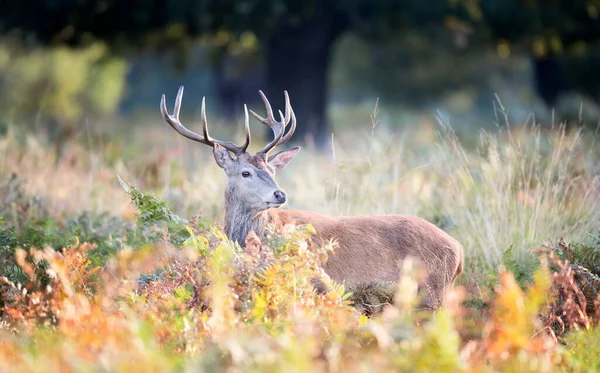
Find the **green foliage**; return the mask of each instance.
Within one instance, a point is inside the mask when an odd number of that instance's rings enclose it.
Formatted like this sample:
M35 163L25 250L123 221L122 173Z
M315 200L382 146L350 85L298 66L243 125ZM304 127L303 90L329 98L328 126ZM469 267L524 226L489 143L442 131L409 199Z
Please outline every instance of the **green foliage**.
M14 259L16 249L21 248L27 250L31 248L43 248L47 246L59 250L72 245L78 241L93 243L96 247L88 253L94 265L103 265L109 257L120 249L125 242L131 242L135 237L133 227L125 222L105 214L101 215L92 215L86 213L68 220L64 226L60 226L57 222L50 217L30 222L24 227L20 229L6 223L0 225L0 262L5 263L0 268L0 276L5 276L15 282L23 282L25 278L23 273L18 267Z
M568 260L570 264L581 266L588 269L595 275L600 276L600 236L593 236L597 244L589 244L573 243L567 244L562 240L552 247L552 249L556 256L562 260Z
M23 181L14 172L4 178L0 183L0 224L10 224L19 228L27 226L30 222L42 220L46 219L50 214L44 200L38 196L31 196L24 191Z
M165 202L152 195L145 194L135 187L127 186L119 177L119 181L126 192L130 195L131 199L138 211L137 216L139 226L148 226L163 222L171 222L178 223L182 220L169 210Z
M137 46L168 47L185 47L189 37L213 32L215 44L220 46L233 40L231 33L251 32L261 37L270 35L281 25L315 22L326 14L341 25L365 36L382 38L395 35L408 29L429 29L434 24L443 25L455 32L469 34L473 31L491 35L497 40L529 43L536 55L546 51L561 52L565 47L598 40L600 33L594 19L600 6L597 1L575 2L563 0L547 4L536 1L531 2L482 0L444 0L432 2L375 0L315 1L298 2L289 0L255 2L246 0L219 2L170 0L149 6L141 2L110 2L103 5L102 11L98 11L93 0L66 1L59 8L53 0L37 1L34 6L11 2L10 11L3 12L0 18L0 32L19 30L21 37L33 36L44 43L50 43L58 39L73 44L84 43L92 37L118 44L128 40ZM6 59L0 59L0 67Z
M155 196L141 192L138 188L128 185L119 177L119 182L123 188L129 195L137 210L137 229L148 235L149 241L154 241L159 238L163 233L152 228L165 228L169 236L170 242L177 245L182 245L184 242L192 237L189 230L183 224L186 222L169 210L165 202Z
M398 368L402 371L410 372L417 371L421 372L425 371L432 372L450 372L459 371L464 368L464 363L460 357L460 339L451 316L445 312L440 312L431 321L423 335L421 340L409 342L412 348L407 349L398 360Z
M15 236L14 227L9 229L0 229L0 276L5 276L14 282L22 282L26 279L21 269L14 260L15 252L15 248L18 242Z
M122 172L135 180L140 168L109 169L104 180L94 169L70 167L67 161L52 169L52 175L66 182L60 185L42 183L44 198L35 198L35 178L47 163L43 144L25 153L14 144L0 141L0 149L7 149L6 169L15 163L23 180L0 182L0 270L8 271L15 262L15 247L50 244L58 250L30 251L27 258L41 256L50 286L42 286L25 275L21 267L8 276L23 285L4 283L0 291L5 303L0 321L0 356L5 370L16 371L226 371L285 372L289 371L344 372L389 371L480 372L544 372L579 371L596 363L584 353L596 353L595 334L574 336L568 347L578 345L572 356L558 362L560 348L542 323L548 296L549 274L528 259L544 238L563 235L586 245L573 256L592 264L598 240L585 234L598 227L595 169L582 167L592 163L577 141L552 146L569 148L568 152L532 149L527 141L518 144L498 137L482 155L453 142L423 156L372 140L370 153L354 141L350 153L338 148L335 162L323 162L320 156L307 151L306 160L278 177L296 207L336 214L413 213L430 218L464 243L467 260L460 282L466 284L468 303L462 302L464 289L449 292L447 308L427 317L411 311L418 302L417 285L409 270L396 287L384 283L355 286L336 284L323 276L322 265L332 248L311 248L307 243L312 227L289 227L256 240L249 251L229 242L212 222L191 218L188 223L169 210L171 194L166 193L165 201L149 192L122 184L136 208L135 217L122 199L113 175ZM222 213L223 171L202 159L188 175L170 179L168 189L185 196L185 210L210 209L209 217ZM99 203L80 197L77 212L57 213L63 200L57 197L79 173L89 180L84 186L111 192ZM169 152L156 168L182 164L179 152ZM87 150L66 155L81 162L97 154ZM78 238L96 245L70 245ZM316 287L313 278L321 279L325 287ZM497 248L492 260L483 258ZM52 314L52 323L39 327ZM516 274L498 270L504 266ZM369 319L360 313L374 313ZM431 166L421 167L425 159Z
M91 36L112 41L132 40L139 41L140 37L150 35L149 39L164 41L181 42L185 35L196 35L201 33L228 30L236 32L252 31L260 35L268 35L277 24L284 22L309 22L326 14L334 15L343 22L353 22L355 27L370 35L380 35L394 30L401 24L417 25L434 21L442 21L444 16L450 14L461 15L462 3L444 0L426 4L417 1L401 2L382 0L347 0L342 2L320 1L311 0L299 3L291 0L276 1L270 0L256 2L244 0L221 2L194 1L186 2L171 0L149 6L145 3L129 2L112 2L105 4L101 12L93 11L95 4L92 0L67 1L63 6L57 7L51 0L38 1L33 9L14 2L9 12L4 12L0 18L0 31L22 30L25 35L33 35L43 42L50 42L55 38L73 43L85 41ZM69 26L71 32L67 33L63 30ZM355 22L357 16L361 22Z
M566 359L566 365L564 372L580 373L587 372L596 372L600 371L600 326L589 330L575 331L567 335L564 340L564 348L563 353Z
M5 263L0 269L0 275L4 275L16 282L24 281L23 272L16 266L14 259L15 249L20 248L27 250L31 248L43 249L46 245L58 250L74 244L78 240L95 244L96 248L89 252L94 264L100 265L106 261L107 257L122 247L125 242L132 242L136 236L133 225L123 220L105 213L84 212L63 222L52 216L43 199L37 196L30 196L24 190L22 181L16 174L12 174L0 184L0 200L2 204L0 208L0 262Z
M90 44L84 47L74 48L63 46L48 48L25 48L9 40L0 40L0 96L0 109L8 123L18 123L20 127L41 123L50 128L50 134L57 136L62 131L72 131L84 115L88 118L106 117L114 114L123 95L127 65L124 59L115 57L110 54L105 44L101 43Z
M62 223L48 215L41 217L37 215L17 217L18 225L11 219L2 218L0 224L0 276L5 276L13 282L25 282L25 275L17 265L14 258L16 249L43 248L47 246L60 250L78 242L87 242L96 246L87 253L94 266L102 266L113 255L126 246L139 247L162 240L167 234L171 243L180 246L192 237L192 232L183 225L183 221L166 207L165 202L153 196L147 195L132 187L129 192L138 210L137 225L106 213L96 213L84 212ZM15 187L17 198L12 200L13 204L30 200L19 187ZM15 217L4 209L0 209L0 214Z
M376 283L357 284L349 287L350 295L348 299L351 301L355 308L366 315L378 314L387 305L394 304L394 296L397 288L393 282L374 282Z
M193 294L193 290L191 286L187 285L188 286L182 286L178 288L174 289L173 293L175 298L180 302L183 303L190 302L188 301L192 300Z
M504 251L502 255L502 263L506 269L513 273L518 284L523 288L531 283L533 277L532 277L539 264L537 257L531 254L523 258L517 258L514 253L512 245L508 250Z

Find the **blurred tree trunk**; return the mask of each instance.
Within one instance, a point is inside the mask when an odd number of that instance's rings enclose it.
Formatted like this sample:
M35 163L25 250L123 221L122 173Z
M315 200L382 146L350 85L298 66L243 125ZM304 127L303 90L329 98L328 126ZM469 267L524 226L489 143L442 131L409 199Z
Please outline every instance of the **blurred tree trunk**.
M306 143L312 143L320 150L325 150L329 143L330 129L326 114L326 110L328 94L328 75L333 44L346 27L343 17L336 16L328 9L321 9L321 16L313 17L308 21L301 21L296 24L284 24L277 26L266 42L267 86L265 93L269 99L274 110L284 109L284 100L283 91L287 90L290 96L291 103L297 118L297 128L292 141ZM271 139L272 133L268 132L267 139Z
M228 55L226 47L215 47L212 55L214 70L214 75L216 92L219 104L219 113L221 117L227 121L232 121L235 119L236 107L236 91L228 79L226 72L226 66Z
M560 64L557 58L553 56L546 56L544 57L534 57L533 60L534 66L535 86L538 93L548 107L553 108L557 102L558 97L566 89L563 77L564 74Z

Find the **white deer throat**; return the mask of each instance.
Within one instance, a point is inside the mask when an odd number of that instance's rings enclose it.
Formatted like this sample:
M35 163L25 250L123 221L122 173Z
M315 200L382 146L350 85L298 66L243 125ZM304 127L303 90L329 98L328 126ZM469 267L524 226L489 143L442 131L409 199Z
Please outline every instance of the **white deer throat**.
M238 242L240 246L244 247L246 238L249 233L253 231L260 237L264 235L264 230L270 219L270 214L266 211L258 212L246 210L239 208L228 208L226 205L225 222L225 232L230 240Z

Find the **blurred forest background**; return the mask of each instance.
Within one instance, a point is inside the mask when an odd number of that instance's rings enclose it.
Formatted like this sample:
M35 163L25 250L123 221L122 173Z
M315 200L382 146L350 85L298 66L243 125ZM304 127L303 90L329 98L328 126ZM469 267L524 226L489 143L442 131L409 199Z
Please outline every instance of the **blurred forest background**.
M83 131L104 132L123 124L123 130L162 123L157 104L163 92L171 104L179 85L185 85L184 114L197 116L202 95L206 97L213 128L240 120L244 103L259 105L258 89L263 89L275 107L282 107L282 90L287 89L300 122L294 140L324 147L332 135L350 127L371 124L368 115L379 98L380 122L392 129L434 123L436 115L447 118L457 129L492 126L498 101L508 108L511 123L540 122L547 125L563 122L595 128L599 117L600 77L596 70L600 65L600 0L343 0L214 0L119 1L115 0L0 0L0 104L2 129L10 125L27 130L46 130L51 140L60 142Z
M246 372L369 372L373 371L430 372L600 372L600 73L600 0L0 0L0 371L21 372ZM286 89L299 122L292 141L305 147L276 178L289 197L288 207L332 215L412 214L424 218L449 234L464 246L464 268L444 310L426 316L414 311L420 274L405 261L398 286L387 283L333 284L325 294L314 291L311 278L322 278L322 262L336 245L306 249L310 230L288 230L250 237L251 251L232 245L222 233L226 179L209 148L176 134L163 120L158 106L163 93L170 111L180 85L186 86L180 120L192 130L200 131L200 106L205 95L210 132L216 138L239 143L243 136L243 103L260 114L265 110L256 91L263 89L275 109L282 109ZM251 153L273 135L253 119ZM365 261L374 254L365 247Z

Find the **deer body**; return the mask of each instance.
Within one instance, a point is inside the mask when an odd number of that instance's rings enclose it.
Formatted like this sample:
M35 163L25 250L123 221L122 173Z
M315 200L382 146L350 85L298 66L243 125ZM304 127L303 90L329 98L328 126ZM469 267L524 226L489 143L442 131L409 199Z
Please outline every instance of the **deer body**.
M335 251L323 266L324 271L335 281L352 285L380 281L397 281L400 274L399 263L409 256L421 260L429 273L425 286L427 291L422 305L429 309L435 309L442 303L445 290L454 284L456 277L462 272L463 254L461 245L445 232L434 225L418 217L409 215L351 216L333 217L309 211L269 209L246 219L245 231L238 230L240 226L226 217L226 230L228 237L243 246L246 236L251 230L262 236L267 223L280 229L287 224L305 225L310 223L316 230L312 243L323 245L332 240L336 242Z
M254 156L246 152L250 139L248 109L245 110L246 142L241 146L213 139L208 134L204 100L202 104L202 118L203 136L190 131L179 122L179 112L183 91L182 86L178 93L173 117L167 113L164 94L161 103L161 110L164 118L177 132L195 141L212 146L216 162L225 172L227 176L225 195L225 230L228 238L244 246L247 235L252 231L262 236L268 223L280 228L288 224L311 224L317 233L312 237L313 244L322 245L331 240L336 242L335 252L329 257L323 269L333 280L352 284L369 283L377 281L398 281L400 273L400 262L410 256L424 264L429 273L424 284L426 294L422 304L429 309L437 309L443 302L445 290L454 284L456 277L462 272L463 260L463 249L455 239L434 225L416 216L404 215L357 216L333 217L309 211L279 209L287 200L287 196L274 180L275 172L284 168L299 151L299 147L281 151L272 155L268 154L270 150L288 141L296 128L296 119L286 92L285 96L286 102L285 115L280 111L281 121L276 121L269 103L263 93L259 91L267 110L267 118L263 118L251 111L254 116L273 130L275 138ZM284 135L286 128L291 119L290 130Z

